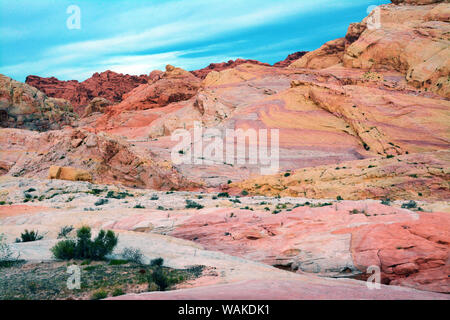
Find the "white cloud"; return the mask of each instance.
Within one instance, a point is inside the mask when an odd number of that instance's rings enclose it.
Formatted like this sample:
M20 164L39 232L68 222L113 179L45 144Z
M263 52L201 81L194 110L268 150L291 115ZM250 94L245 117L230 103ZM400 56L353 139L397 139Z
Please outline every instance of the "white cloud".
M186 1L168 1L158 4L148 2L138 3L136 9L120 12L120 4L112 2L105 15L98 13L100 18L87 24L83 22L83 26L89 25L96 30L101 30L100 35L112 34L108 37L94 36L89 40L50 47L40 53L36 53L31 61L1 67L0 72L8 74L28 74L31 69L34 74L45 76L53 75L65 79L83 79L88 77L94 72L109 69L122 73L139 74L147 73L156 68L160 68L169 63L189 69L200 67L200 65L235 58L224 55L210 55L205 63L205 57L194 58L192 54L204 52L222 47L225 49L231 46L239 47L239 43L228 43L209 46L200 46L195 50L170 51L156 54L139 54L143 52L163 51L171 47L192 47L194 43L213 39L248 28L255 27L282 20L299 13L319 12L330 7L349 7L358 2L363 2L368 0L342 1L318 0L283 0L273 1L251 0L230 0L224 1L202 0L190 0ZM265 50L275 50L284 46L282 42L268 46L263 46ZM0 30L0 34L8 34L8 29ZM249 52L258 50L258 48L249 48ZM119 11L111 13L114 8ZM20 36L19 30L15 35ZM15 34L10 30L10 35Z

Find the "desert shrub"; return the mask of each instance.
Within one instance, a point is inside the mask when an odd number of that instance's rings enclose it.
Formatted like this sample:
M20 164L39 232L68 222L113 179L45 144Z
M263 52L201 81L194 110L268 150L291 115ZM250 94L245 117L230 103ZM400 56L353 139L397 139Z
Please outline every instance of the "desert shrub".
M0 234L0 267L4 267L9 266L19 260L20 254L15 255L8 244L5 242L5 238L3 234Z
M157 259L153 259L150 263L151 266L155 266L160 267L162 266L164 262L163 258L155 258Z
M141 205L142 204L138 204L133 207L133 208L138 209L145 209L145 206Z
M129 197L133 197L134 195L127 192L117 192L117 193L113 191L108 191L106 198L123 199L124 199L128 196Z
M100 206L108 203L109 201L106 199L100 198L102 199L97 200L94 204L96 206Z
M75 257L76 242L73 240L65 240L58 242L52 249L51 247L51 251L56 258L62 260L70 260Z
M284 175L284 177L289 177L291 174L292 173L286 172Z
M127 247L125 248L124 248L121 254L121 257L126 260L136 264L143 264L143 258L144 258L143 254L140 249Z
M150 200L154 201L159 200L159 197L155 194L153 195L152 196Z
M229 198L230 196L228 192L222 192L218 194L217 197L222 198Z
M249 194L248 191L244 190L240 193L244 196L247 196Z
M388 198L384 199L381 200L381 204L386 205L388 205L389 207L391 200Z
M99 290L93 293L92 297L90 298L93 300L98 300L107 298L108 294L106 291L101 289L102 290Z
M54 256L58 259L64 260L77 259L103 260L105 256L111 253L118 242L118 238L113 231L109 230L106 232L103 230L100 231L95 239L91 241L91 229L88 227L83 227L77 230L77 240L66 240L58 242L51 250Z
M343 200L342 196L339 195L339 197L338 195L336 199L339 201L342 201Z
M38 231L31 230L31 231L26 230L21 234L21 238L20 239L16 239L16 242L31 242L41 240L43 239L43 235L39 235Z
M170 282L168 278L164 273L162 269L162 268L159 267L155 269L151 275L151 279L158 287L160 291L164 291L169 287L170 283Z
M412 209L417 208L417 204L414 200L410 200L409 202L402 204L401 208L410 209Z
M121 288L117 288L112 292L112 296L115 297L120 296L125 294L125 293Z
M192 208L196 209L200 209L204 208L204 206L194 201L190 200L186 200L186 204L185 208L188 209Z
M67 237L74 229L74 227L72 226L65 226L61 228L59 233L58 234L57 238L59 239L63 238L67 238Z
M99 189L94 188L87 192L88 193L95 195L98 195L104 191L105 190Z

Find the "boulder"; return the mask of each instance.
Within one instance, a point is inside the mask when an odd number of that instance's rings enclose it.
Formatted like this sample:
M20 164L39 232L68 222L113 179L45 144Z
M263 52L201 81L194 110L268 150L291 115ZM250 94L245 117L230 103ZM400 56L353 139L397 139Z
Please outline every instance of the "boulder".
M90 173L88 171L71 167L67 167L51 166L49 170L49 179L56 179L74 181L87 181L92 182L92 177Z

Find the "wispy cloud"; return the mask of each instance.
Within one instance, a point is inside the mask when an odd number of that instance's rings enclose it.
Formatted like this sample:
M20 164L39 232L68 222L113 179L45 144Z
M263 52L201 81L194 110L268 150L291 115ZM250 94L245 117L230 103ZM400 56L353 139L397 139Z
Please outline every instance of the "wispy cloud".
M71 32L61 29L66 17L64 6L70 3L66 0L60 0L56 11L49 11L48 16L57 17L49 21L43 13L56 3L49 0L43 1L41 6L28 0L18 0L13 4L0 0L2 10L10 10L21 17L20 2L28 3L35 15L27 21L18 21L12 28L0 20L0 46L7 45L6 49L0 51L1 56L0 72L19 78L31 73L46 76L54 75L66 79L72 78L82 80L94 72L109 69L123 73L140 74L161 68L168 63L187 68L197 68L208 64L241 56L246 54L275 59L276 53L281 55L304 49L298 45L310 45L316 37L318 42L324 38L323 31L319 32L329 22L329 18L313 21L311 17L320 17L321 13L339 11L348 14L358 6L361 12L365 5L384 3L388 0L365 0L347 1L317 0L313 1L295 0L230 0L226 1L210 0L140 1L132 0L128 2L111 0L107 2L79 0L82 12L82 30ZM44 22L42 32L35 27ZM266 35L267 29L280 30ZM21 18L27 17L31 14L25 10ZM344 20L342 30L346 29L348 22ZM10 43L14 37L18 39L16 43ZM29 36L34 36L42 42L38 42ZM29 55L23 53L30 49ZM335 35L328 29L330 36Z

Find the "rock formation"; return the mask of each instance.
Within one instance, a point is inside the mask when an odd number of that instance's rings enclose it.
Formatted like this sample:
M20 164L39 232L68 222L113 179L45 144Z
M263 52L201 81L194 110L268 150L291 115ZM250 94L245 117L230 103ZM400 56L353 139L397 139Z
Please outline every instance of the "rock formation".
M293 62L299 59L309 52L304 51L300 51L289 55L288 56L285 60L277 62L272 66L279 67L286 67L290 65Z
M107 107L113 104L112 102L104 98L97 97L93 99L92 99L84 110L83 118L89 116L94 113L103 113L105 112Z
M84 107L89 104L92 99L98 97L104 98L114 103L122 101L122 96L138 86L147 83L149 79L146 75L136 76L125 75L113 72L109 70L101 73L96 73L90 78L82 82L74 80L66 81L61 81L54 77L46 78L35 76L27 76L26 83L40 90L50 97L67 99L74 107L76 112L81 115L84 111Z
M393 1L396 5L385 5L372 12L371 15L358 24L351 24L346 37L329 42L317 50L309 53L300 59L291 64L291 68L304 68L323 69L341 63L346 67L368 70L394 70L403 74L409 84L424 91L431 91L448 98L450 97L450 81L448 77L450 73L450 41L448 34L450 29L449 18L449 4L442 1Z
M285 172L272 176L264 176L233 184L230 187L249 192L256 195L285 196L312 198L330 198L335 199L339 197L346 199L422 199L437 200L441 199L450 200L450 188L448 184L450 177L450 152L445 151L405 155L391 158L373 158L340 163L339 165L318 166L310 168L306 168L291 172Z
M62 99L48 98L45 94L30 86L14 80L3 75L0 75L0 127L23 128L33 130L44 131L54 129L60 129L66 125L70 125L76 118L71 105L68 101Z
M48 178L51 179L56 179L72 181L87 181L92 182L92 177L90 173L88 171L70 167L51 166L49 169L49 173Z
M228 62L218 63L212 63L208 66L205 68L193 71L191 71L194 75L202 79L206 78L207 75L212 71L217 71L217 72L225 70L234 68L242 64L250 63L251 64L262 65L269 66L269 64L260 62L256 60L241 59L237 59L235 60L229 60Z
M0 143L2 147L0 154L0 171L15 177L34 177L47 178L49 168L71 167L87 171L95 183L116 183L138 188L174 189L195 187L195 183L189 183L167 162L156 160L154 155L143 150L137 150L129 143L102 133L97 134L82 130L69 129L42 133L31 132L26 130L10 129L0 129ZM69 172L73 169L63 169L60 174L67 172L68 180L73 180L69 176L76 176L77 172ZM57 172L50 176L58 179Z

